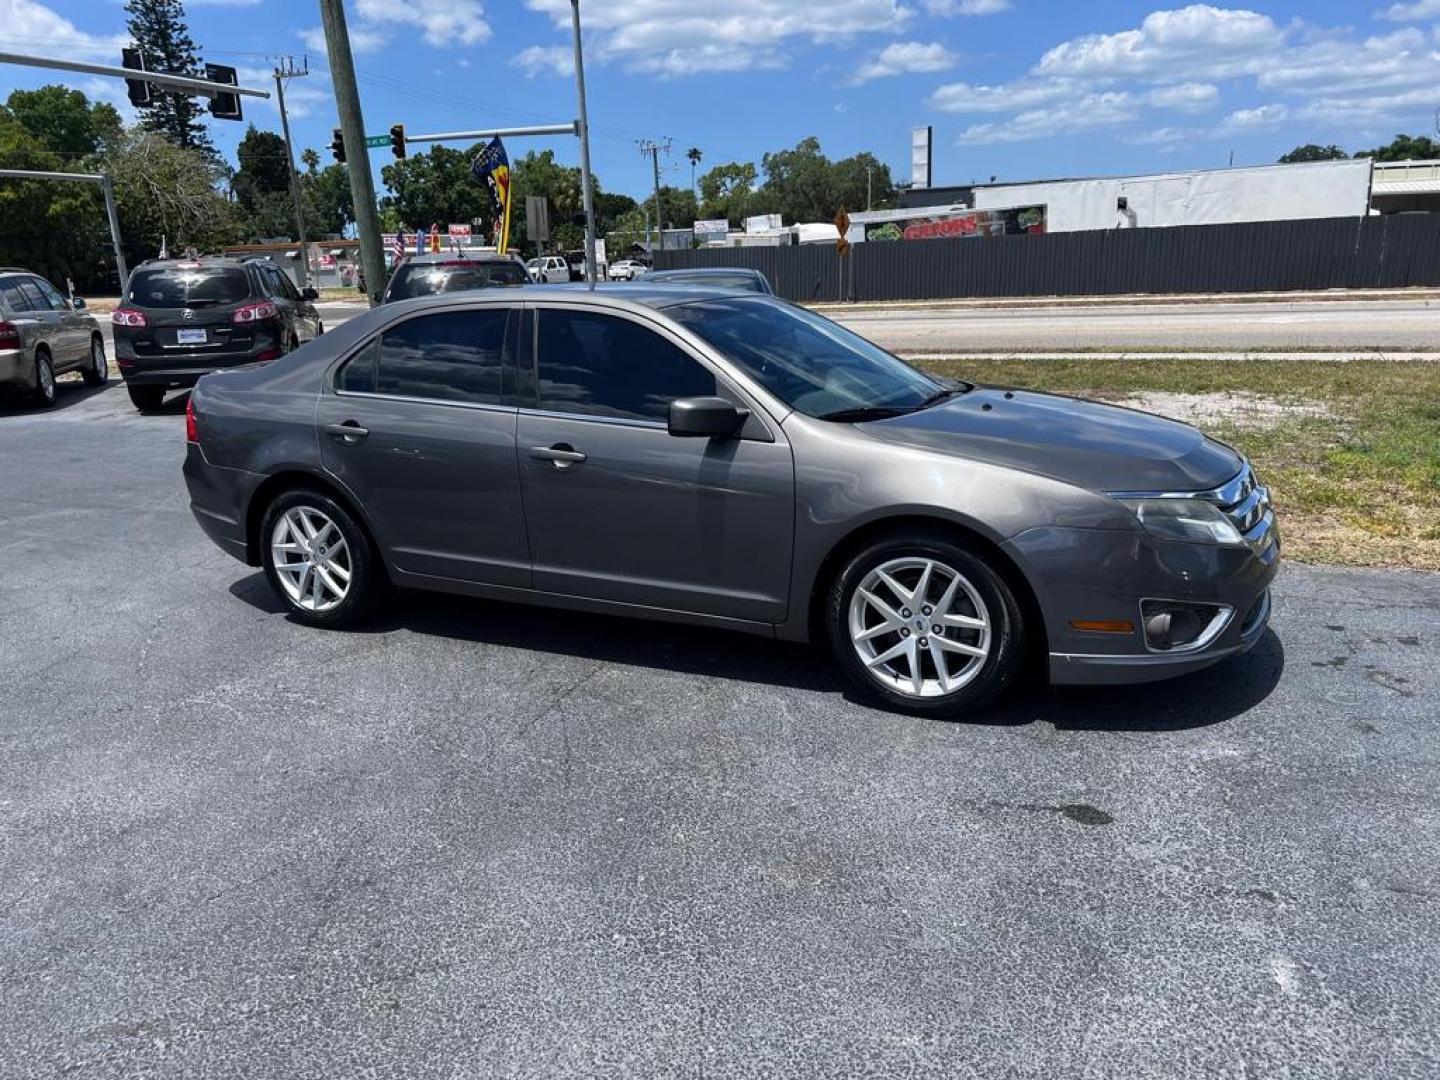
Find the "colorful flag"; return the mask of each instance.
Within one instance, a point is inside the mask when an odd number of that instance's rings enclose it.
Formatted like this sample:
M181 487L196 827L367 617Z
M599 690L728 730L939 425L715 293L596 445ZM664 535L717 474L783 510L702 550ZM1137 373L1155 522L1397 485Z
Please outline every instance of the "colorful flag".
M396 264L403 258L405 251L405 232L402 226L392 239L392 249L393 260Z
M428 239L428 253L441 253L440 233L438 223L432 223Z
M490 184L501 207L501 218L500 237L497 246L500 253L504 254L508 249L508 240L511 215L511 177L507 155L501 139L497 136L477 153L472 162L471 171L478 181Z

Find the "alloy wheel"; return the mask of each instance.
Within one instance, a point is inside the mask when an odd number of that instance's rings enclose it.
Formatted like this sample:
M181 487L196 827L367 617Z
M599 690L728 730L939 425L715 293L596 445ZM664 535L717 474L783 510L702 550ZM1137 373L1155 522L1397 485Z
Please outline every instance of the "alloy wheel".
M53 401L56 396L56 383L52 365L48 357L41 355L36 356L37 385L41 399L47 403Z
M992 619L982 598L969 580L951 565L930 557L904 557L887 560L869 571L854 591L849 605L848 626L852 646L870 676L889 689L912 698L933 698L957 692L976 678L991 653Z
M108 366L105 355L103 344L97 340L92 340L92 365L96 382L102 383L108 380Z
M349 547L339 527L324 513L316 508L302 505L289 508L274 524L271 536L271 554L278 581L292 603L307 611L321 613L331 611L342 603L348 594L354 569Z

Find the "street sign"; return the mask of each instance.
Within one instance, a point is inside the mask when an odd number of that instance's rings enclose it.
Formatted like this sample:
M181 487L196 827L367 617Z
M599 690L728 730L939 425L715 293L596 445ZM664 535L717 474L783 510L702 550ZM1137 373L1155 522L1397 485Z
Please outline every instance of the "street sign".
M838 233L836 245L837 252L843 256L848 253L851 245L847 238L847 234L851 224L850 218L843 206L838 212L833 220Z
M365 142L367 148L378 148L391 146L391 135L387 135L367 136Z

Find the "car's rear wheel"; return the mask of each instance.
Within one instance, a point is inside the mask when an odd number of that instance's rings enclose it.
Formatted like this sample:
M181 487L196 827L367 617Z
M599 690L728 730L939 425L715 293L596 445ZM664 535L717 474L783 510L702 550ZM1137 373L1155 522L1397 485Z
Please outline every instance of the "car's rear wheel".
M134 406L141 412L148 412L157 410L164 401L165 391L164 387L131 385L126 388Z
M57 393L56 381L50 354L43 348L37 348L35 355L35 386L32 396L33 403L41 408L48 408L55 404Z
M82 378L87 386L99 386L105 384L108 379L108 365L102 339L97 336L92 339L90 365L83 372Z
M1024 662L1024 630L1020 607L1005 580L982 555L941 534L885 538L870 544L847 560L827 596L826 615L832 646L842 669L866 696L892 709L933 716L954 716L986 705L1011 685Z
M317 627L340 628L352 625L369 613L384 586L368 536L347 509L324 492L301 487L281 494L269 505L261 526L260 541L265 572L273 590L297 620Z

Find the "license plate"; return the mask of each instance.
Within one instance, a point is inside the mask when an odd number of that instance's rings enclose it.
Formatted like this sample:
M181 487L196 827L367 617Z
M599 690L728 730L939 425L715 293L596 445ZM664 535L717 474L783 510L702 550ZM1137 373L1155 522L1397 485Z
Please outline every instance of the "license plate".
M204 329L179 329L177 332L177 342L180 344L204 344L207 340L207 331Z

